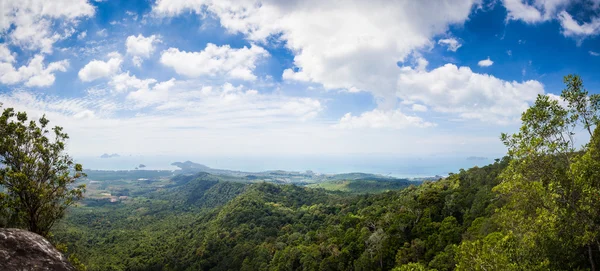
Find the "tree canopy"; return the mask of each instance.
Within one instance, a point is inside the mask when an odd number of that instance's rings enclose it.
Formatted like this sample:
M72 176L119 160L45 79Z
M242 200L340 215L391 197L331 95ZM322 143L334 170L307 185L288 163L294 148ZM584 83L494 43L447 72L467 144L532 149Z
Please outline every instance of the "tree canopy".
M81 165L73 162L72 158L65 154L65 143L68 137L61 127L48 128L49 121L44 115L38 121L28 120L26 112L16 112L11 108L5 108L0 118L0 224L3 226L24 228L47 237L52 227L58 219L63 217L67 208L83 197L85 185L75 185L76 180L83 176Z
M600 111L600 94L588 95L579 76L570 75L563 78L566 86L558 100L546 95L539 95L534 105L521 115L523 124L519 132L512 135L502 134L502 140L507 146L511 162L501 175L502 182L494 189L505 202L492 217L500 229L479 240L462 243L458 270L569 270L587 268L594 271L599 262L600 252L600 132L598 125ZM490 265L486 268L482 268L483 263ZM584 145L585 138L591 139Z

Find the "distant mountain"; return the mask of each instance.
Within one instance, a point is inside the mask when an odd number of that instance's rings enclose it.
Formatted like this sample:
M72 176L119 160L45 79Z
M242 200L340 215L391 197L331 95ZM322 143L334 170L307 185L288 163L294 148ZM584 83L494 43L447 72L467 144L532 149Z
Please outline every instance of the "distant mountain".
M105 153L99 157L102 158L106 158L104 159L109 158L120 157L120 155L116 153L111 154Z
M352 173L332 174L317 174L309 170L304 172L279 170L274 170L259 172L249 172L220 169L211 168L205 165L188 161L183 162L175 162L170 165L180 167L180 170L175 171L175 174L193 174L203 172L223 176L228 176L234 178L243 178L247 181L252 182L266 182L283 184L288 183L292 183L300 185L305 185L313 183L318 183L337 180L378 181L403 181L408 182L409 180L392 177L378 174L362 173L356 172ZM388 189L398 189L398 183L390 184L388 183L382 187L378 186L381 184L374 185L376 190L384 191ZM404 187L409 185L399 185Z
M214 170L211 168L202 164L195 163L190 161L187 161L183 162L175 162L171 164L171 165L179 167L181 171L187 173L206 172L210 172Z

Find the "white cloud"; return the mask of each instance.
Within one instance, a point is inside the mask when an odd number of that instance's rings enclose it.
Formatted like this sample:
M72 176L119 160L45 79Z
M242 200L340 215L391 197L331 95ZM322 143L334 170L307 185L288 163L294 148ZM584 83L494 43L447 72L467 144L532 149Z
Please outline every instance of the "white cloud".
M252 73L258 60L269 55L267 51L261 47L253 45L249 48L245 47L238 49L232 48L228 45L218 46L209 42L205 49L199 52L191 52L181 51L176 48L171 48L162 52L160 61L163 64L174 69L178 73L189 77L210 76L219 76L223 75L232 78L247 80L255 80L256 76Z
M537 81L513 82L505 81L490 75L474 73L467 67L458 67L452 64L448 64L427 72L419 71L409 67L403 67L398 82L398 97L407 101L423 103L436 112L457 114L464 119L477 119L485 122L506 123L517 121L521 113L528 108L529 104L535 100L538 94L545 93L542 84Z
M105 29L103 29L96 32L96 34L97 36L102 37L107 37L108 35L107 30Z
M273 38L284 42L285 46L294 53L294 69L284 70L284 78L321 84L328 89L338 89L370 91L384 103L393 102L394 87L398 71L397 62L402 61L415 50L433 45L432 37L446 32L450 24L462 24L468 17L477 0L395 1L358 1L348 5L340 5L336 2L315 0L307 1L262 1L259 6L252 1L217 1L207 0L190 1L158 0L153 8L153 14L160 16L174 16L191 11L202 16L204 12L216 15L222 26L231 32L244 34L249 40L261 43Z
M418 112L425 112L429 109L425 106L420 104L413 104L412 106L412 110Z
M286 80L291 80L307 82L311 81L310 77L306 74L301 72L296 72L292 69L288 68L289 69L285 69L282 75L282 78ZM352 88L350 89L354 89L356 88ZM349 91L352 92L354 91Z
M75 24L76 19L93 16L95 11L93 6L89 4L87 0L58 0L54 1L36 0L27 1L15 0L4 0L1 5L0 14L0 33L6 34L10 43L17 45L24 49L31 50L39 50L43 53L51 53L53 44L57 41L68 37L74 33L74 30L69 26ZM62 23L52 23L60 19Z
M78 75L81 81L87 82L95 80L101 78L110 76L117 73L120 69L120 66L122 62L122 58L120 54L114 52L109 54L109 61L103 61L94 59L87 64L79 71Z
M15 54L12 53L6 44L0 44L0 62L6 62L11 63L15 61Z
M558 102L560 106L565 107L563 108L568 108L568 102L563 99L560 95L557 95L550 93L545 94L552 100L554 100Z
M589 51L589 54L593 56L600 56L600 53L593 51Z
M128 71L127 73L123 73L113 76L108 84L114 92L120 93L121 92L127 92L132 90L147 89L151 85L157 82L155 79L139 79L134 75L130 75Z
M508 11L507 20L521 20L527 23L538 23L556 19L561 23L562 33L565 37L571 37L580 38L579 42L587 36L591 36L600 34L600 17L594 17L588 22L579 23L565 10L572 1L568 0L535 0L531 1L523 0L503 0L504 5ZM596 9L600 6L600 2L596 1L590 9Z
M314 137L306 136L307 131L314 131L309 120L313 120L324 107L319 100L305 97L293 97L275 93L261 93L253 89L230 84L216 85L204 85L198 81L169 81L152 83L147 87L143 86L139 89L129 88L124 96L120 95L93 95L76 98L64 98L22 91L0 93L0 99L6 107L14 107L18 110L25 110L32 117L38 117L45 113L53 124L63 126L71 137L69 141L69 153L75 155L96 155L112 148L118 149L125 153L145 153L155 155L162 152L173 154L189 153L193 154L254 153L276 152L292 148L290 142L309 141L304 143L300 151L305 151L309 148L317 148L310 144ZM323 129L319 134L326 135Z
M126 40L127 53L133 57L133 61L136 66L140 67L144 58L148 58L154 52L155 48L154 43L160 42L160 40L157 36L153 35L146 37L142 36L144 35L139 34L138 36L130 35Z
M554 18L558 10L568 4L570 0L536 0L532 1L522 0L503 0L503 3L508 12L507 17L508 20L521 20L527 23L537 23L549 20Z
M443 45L447 47L448 51L451 51L456 52L462 45L459 41L454 38L449 38L445 39L440 39L438 42L438 44Z
M228 83L218 86L202 86L196 81L179 81L172 79L167 81L157 83L155 81L128 94L127 100L134 103L134 108L141 108L152 107L158 115L162 112L176 112L183 115L192 115L198 117L198 121L202 124L202 119L212 120L212 123L203 123L203 125L214 125L218 127L256 125L262 121L266 124L273 121L277 122L283 119L301 121L313 118L324 108L318 100L310 98L281 96L277 94L262 94L255 90L246 88L242 85L236 86Z
M35 55L29 62L27 66L22 66L16 69L11 62L13 62L14 58L3 56L4 60L9 62L0 62L0 83L10 85L24 82L25 86L32 87L46 87L52 85L55 80L54 72L59 71L65 72L70 63L66 60L50 63L46 68L44 64L44 55ZM0 49L0 58L2 53Z
M148 88L148 86L140 88L139 89L128 94L127 99L131 100L135 102L136 106L141 108L150 106L165 101L169 100L169 91L175 84L175 79L170 79L170 80L158 83L155 84L152 88Z
M350 113L346 113L334 127L347 129L366 128L382 128L401 129L411 127L418 127L422 128L435 126L435 124L425 121L421 118L416 116L409 116L402 113L399 109L386 111L375 109L375 110L363 113L359 116L354 116Z
M87 35L87 31L85 31L81 32L81 33L77 35L77 37L79 40L84 39Z
M488 57L487 59L481 60L477 64L481 67L487 67L492 66L494 62Z
M592 36L600 34L600 17L591 18L593 19L589 22L587 22L580 24L574 20L570 14L563 10L558 16L561 25L563 30L562 31L563 35L567 37L581 37Z
M377 110L366 116L393 116L399 99L422 103L434 112L453 113L460 119L475 119L497 123L507 123L515 121L537 94L544 92L543 87L538 81L516 82L507 82L489 75L473 73L469 68L446 65L427 72L427 61L415 53L434 44L433 37L447 32L448 25L464 23L477 1L366 1L340 6L328 1L299 1L295 2L263 1L260 6L249 2L200 0L190 1L158 0L153 8L153 14L160 16L175 16L190 11L204 16L206 12L218 17L222 26L231 32L244 34L247 39L260 43L272 39L282 41L294 54L294 67L284 71L282 78L320 84L327 89L341 89L372 92L378 104ZM517 10L520 6L509 9L511 19L522 19L532 22L550 18L563 3L559 1L538 1L531 6L540 11L539 15L528 15ZM397 68L397 62L411 63L414 67ZM480 62L484 67L494 63L489 58ZM359 121L365 118L351 115L346 119ZM523 4L523 1L506 1L505 4Z
M418 57L415 62L416 64L416 69L420 71L425 71L429 63L426 59L422 57Z
M528 23L533 23L538 22L543 20L541 12L535 7L522 2L522 0L503 0L504 5L508 12L507 19L514 20L522 20Z

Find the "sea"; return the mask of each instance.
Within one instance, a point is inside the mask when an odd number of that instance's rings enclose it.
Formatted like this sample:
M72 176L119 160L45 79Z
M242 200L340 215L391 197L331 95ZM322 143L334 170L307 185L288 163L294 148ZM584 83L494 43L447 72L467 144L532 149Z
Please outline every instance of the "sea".
M493 163L495 158L501 158L501 156L493 157L442 156L402 157L386 155L355 155L333 156L246 156L240 157L232 156L157 156L130 155L109 158L91 157L74 157L75 162L82 164L85 169L106 170L132 170L138 168L148 170L174 170L179 169L170 163L190 161L216 169L221 169L250 172L259 172L271 170L279 170L303 172L309 170L316 173L333 174L359 172L377 174L401 178L415 178L437 176L446 176L450 173L455 173L462 169L466 169L476 166L480 167Z

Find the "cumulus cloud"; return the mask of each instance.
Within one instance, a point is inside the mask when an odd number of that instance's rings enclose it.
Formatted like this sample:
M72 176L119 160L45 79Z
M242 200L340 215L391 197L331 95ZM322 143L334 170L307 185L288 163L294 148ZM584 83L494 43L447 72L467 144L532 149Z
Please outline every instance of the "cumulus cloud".
M592 36L600 34L600 17L591 18L593 19L589 22L587 22L580 24L574 20L570 14L565 11L559 13L558 17L563 30L562 34L567 37L581 37Z
M373 1L357 2L352 5L340 6L328 1L297 1L293 2L263 1L260 6L249 2L200 0L190 1L158 0L153 8L154 15L168 17L190 12L204 16L208 14L217 16L222 26L231 32L243 34L248 40L260 43L273 40L283 41L285 45L294 55L294 67L284 70L283 79L321 84L325 89L340 89L371 92L378 103L377 111L367 112L366 117L347 115L347 123L365 123L365 119L386 116L395 120L403 119L400 111L396 112L398 99L417 102L436 112L452 113L463 119L473 119L503 123L514 121L538 93L543 93L543 87L538 81L509 82L484 74L473 73L469 68L446 65L427 72L427 60L414 54L419 50L431 46L433 37L447 32L448 26L465 22L477 1L460 0L448 1ZM536 1L530 5L524 1L503 1L508 7L510 19L534 22L551 18L562 5L562 1ZM458 43L448 40L438 44L458 49ZM397 68L397 62L414 63L413 67ZM490 66L494 62L489 58L479 62L480 66ZM527 15L529 7L536 9L539 14Z
M13 54L6 44L0 44L0 62L6 62L11 63L15 61L15 54Z
M558 10L568 4L570 0L536 0L532 1L522 0L503 0L503 4L507 10L507 20L521 20L527 23L537 23L549 20L554 18Z
M8 51L4 51L5 47L0 46L0 83L11 85L24 82L24 85L30 87L46 87L52 85L55 80L54 72L59 71L63 72L67 70L70 63L66 60L49 63L46 68L44 62L44 56L39 54L34 56L27 65L22 66L16 69L11 62L14 62L14 56Z
M294 53L294 68L285 70L283 75L285 79L318 83L329 89L343 89L355 91L369 91L387 101L393 100L394 85L397 75L397 62L402 61L415 50L432 44L431 38L447 31L449 25L463 23L468 17L474 4L479 2L474 0L430 1L357 1L350 5L342 5L329 1L263 1L258 6L252 1L214 1L210 0L188 1L158 0L153 8L153 13L158 16L176 16L190 11L203 16L207 12L218 17L222 26L231 32L244 34L248 40L258 43L273 39L284 42L285 46Z
M565 9L573 2L569 0L536 0L532 1L522 0L503 0L504 5L508 11L507 20L521 20L527 23L538 23L553 20L558 20L562 29L562 34L566 37L578 38L580 43L586 37L600 34L600 17L593 17L587 22L577 22ZM592 9L598 9L600 5L598 1L593 1L592 5Z
M382 128L401 129L411 127L420 127L422 128L435 126L435 124L425 121L421 118L416 116L409 116L403 113L399 109L386 111L376 109L372 111L365 112L358 116L354 116L350 113L346 113L334 127L347 129L366 128Z
M108 35L108 33L106 29L103 29L96 32L96 34L97 36L102 37L107 37Z
M154 84L151 88L147 85L140 88L128 94L127 99L131 100L135 102L136 106L141 108L150 106L165 101L169 100L169 91L175 84L176 79L170 79L170 80Z
M593 51L589 51L589 54L593 56L600 56L600 53Z
M108 54L109 60L105 61L98 60L94 59L87 64L79 71L78 75L81 81L87 82L95 80L101 78L110 76L117 73L120 69L122 61L122 56L115 52Z
M494 62L488 57L487 59L481 60L477 64L481 67L487 67L492 66Z
M462 45L459 41L453 38L449 38L445 39L440 39L438 42L438 44L442 45L447 47L448 51L451 51L456 52Z
M118 148L121 153L144 152L155 154L164 151L170 153L222 153L226 149L231 152L242 153L246 150L251 153L280 150L297 138L313 139L305 136L307 126L312 125L307 120L315 118L324 107L318 99L287 96L280 93L263 93L248 87L228 83L220 85L207 85L197 81L170 80L159 82L153 79L140 79L124 73L123 78L128 77L132 81L141 80L145 83L129 83L127 89L115 95L91 95L73 98L59 97L26 91L16 91L0 93L0 100L7 106L26 111L31 117L38 117L45 113L53 124L63 126L72 138L69 143L70 154L81 154L98 153L109 148ZM150 148L139 148L139 146L153 146ZM263 142L269 142L267 147Z
M130 35L126 40L127 54L132 55L132 60L135 66L141 66L144 58L148 58L154 52L155 48L154 44L161 41L158 37L154 35L147 37L142 36L144 35L139 34L138 36Z
M86 0L58 0L54 1L36 0L29 1L13 0L2 1L2 8L0 11L0 33L6 33L9 42L28 50L39 50L43 53L51 53L53 44L57 41L65 38L71 36L74 32L71 25L75 24L75 20L80 18L93 16L95 11L93 6ZM61 20L61 23L53 24L56 20Z
M506 123L517 121L521 113L528 108L529 104L535 100L538 94L544 94L543 85L537 81L531 80L523 82L505 81L490 75L474 73L469 67L458 67L452 64L447 64L427 72L421 71L408 67L404 67L397 83L399 91L397 93L398 97L407 101L422 103L437 112L456 114L464 119L477 119L485 122Z
M552 93L547 93L546 96L547 96L552 100L554 100L558 102L558 104L564 108L568 108L568 102L563 99L560 95L556 95Z
M82 32L77 35L77 39L81 40L85 38L87 35L87 31L84 31Z
M131 75L127 72L113 76L108 84L113 92L119 93L126 92L133 90L146 89L151 85L157 82L154 78L146 79L138 79L135 75Z
M421 112L425 112L429 109L425 106L420 104L413 104L412 106L412 110L414 111Z
M253 72L257 62L261 59L269 55L267 51L261 47L254 45L237 49L232 48L228 45L218 46L209 42L205 49L199 52L191 52L181 51L176 48L171 48L162 52L160 60L162 64L172 68L178 73L189 77L212 76L226 76L232 78L254 81L256 77Z

